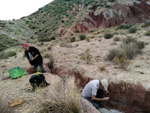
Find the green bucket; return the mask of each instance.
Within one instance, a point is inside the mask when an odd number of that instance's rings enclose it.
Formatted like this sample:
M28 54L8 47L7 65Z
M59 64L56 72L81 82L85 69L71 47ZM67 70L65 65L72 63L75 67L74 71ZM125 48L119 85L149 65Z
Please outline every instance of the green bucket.
M9 69L8 71L11 77L11 78L15 79L13 78L18 78L23 76L24 74L25 76L25 72L22 68L18 67L14 67L16 68Z

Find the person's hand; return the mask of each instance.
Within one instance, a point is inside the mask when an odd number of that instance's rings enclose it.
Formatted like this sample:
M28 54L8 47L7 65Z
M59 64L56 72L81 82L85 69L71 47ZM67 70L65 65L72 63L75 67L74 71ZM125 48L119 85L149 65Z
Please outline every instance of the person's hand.
M109 100L109 97L104 97L105 102L106 101Z
M29 60L32 61L35 59L33 58L31 59Z
M104 93L107 94L110 92L105 90L104 89Z

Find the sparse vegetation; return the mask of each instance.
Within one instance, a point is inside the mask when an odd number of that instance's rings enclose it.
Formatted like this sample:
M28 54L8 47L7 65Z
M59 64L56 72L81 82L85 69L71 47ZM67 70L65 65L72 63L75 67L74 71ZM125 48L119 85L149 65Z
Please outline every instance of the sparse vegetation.
M19 43L17 40L9 38L8 36L4 34L0 34L0 52L10 47L16 46L20 44Z
M141 53L141 50L145 47L145 43L140 41L138 41L134 38L129 37L123 40L123 44L121 44L120 48L116 49L114 49L110 50L108 56L107 55L108 60L112 61L119 65L121 69L122 68L125 68L127 66L128 62L128 60L134 58L137 54Z
M129 62L127 58L126 57L125 53L123 52L121 53L119 53L118 56L116 56L113 60L120 68L125 69L127 68Z
M147 31L145 34L145 36L150 36L150 31Z
M105 39L109 39L113 37L113 34L109 33L105 33L104 36Z
M86 61L87 64L90 64L91 62L92 57L90 53L90 49L88 48L85 50L86 51L81 54L81 59Z
M115 41L120 41L120 38L119 37L115 37L114 40Z
M101 71L104 71L105 69L105 65L104 65L102 67L101 65L98 69Z
M149 27L150 25L150 21L145 21L143 25L141 26L144 27Z
M132 25L119 25L121 26L117 27L117 31L119 29L128 29L132 27Z
M72 77L69 77L69 78L64 81L66 82L62 81L59 84L55 85L51 92L50 92L48 96L50 100L46 101L48 102L42 103L40 110L41 108L40 112L43 113L50 113L48 112L55 113L81 113L81 109L82 109L81 107L79 95L79 90L78 90L76 85L74 81L76 80Z
M70 42L75 42L76 40L75 36L74 38L73 36L70 40Z
M86 35L82 34L80 35L79 36L80 40L85 40L86 39Z
M53 56L50 54L48 54L49 60L48 67L52 70L54 67L54 61L55 63Z
M8 59L8 58L16 55L16 51L14 50L6 50L8 51L4 51L0 52L0 59Z
M129 29L129 33L135 33L137 31L137 27L132 27Z

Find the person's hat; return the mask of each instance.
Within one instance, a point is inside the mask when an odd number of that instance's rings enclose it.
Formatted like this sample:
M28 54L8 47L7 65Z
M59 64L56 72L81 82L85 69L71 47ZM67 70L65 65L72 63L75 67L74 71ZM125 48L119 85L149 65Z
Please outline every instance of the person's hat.
M30 46L26 43L25 43L21 46L24 48Z
M104 90L108 91L108 81L106 79L102 79L101 82L102 86L103 84Z

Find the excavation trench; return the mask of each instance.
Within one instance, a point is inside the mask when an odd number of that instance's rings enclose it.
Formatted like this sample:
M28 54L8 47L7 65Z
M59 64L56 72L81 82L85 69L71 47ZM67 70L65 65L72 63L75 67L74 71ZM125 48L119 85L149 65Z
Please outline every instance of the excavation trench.
M103 103L104 107L108 109L116 109L123 112L128 113L150 113L150 91L146 91L141 85L138 85L128 84L124 82L121 82L117 84L113 83L110 83L109 86L109 95L110 99L107 103ZM78 87L82 89L92 78L88 78L83 75L83 74L78 71L65 70L57 68L54 68L52 72L52 73L57 75L60 76L64 75L73 76L75 77L76 85L77 83Z
M121 82L116 84L114 83L110 83L109 86L108 91L109 89L109 93L110 94L106 95L110 97L109 101L102 103L105 108L110 109L118 109L116 110L121 111L124 113L150 113L150 92L149 90L145 90L140 84L136 85L131 84L123 82ZM66 77L64 75L70 76L74 76L75 77L75 81L77 85L80 89L84 89L83 88L92 78L85 77L82 73L76 70L68 70L61 68L54 67L52 71L51 69L51 73L59 76L62 78Z

